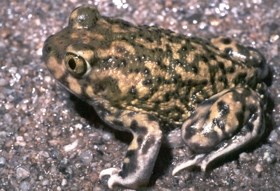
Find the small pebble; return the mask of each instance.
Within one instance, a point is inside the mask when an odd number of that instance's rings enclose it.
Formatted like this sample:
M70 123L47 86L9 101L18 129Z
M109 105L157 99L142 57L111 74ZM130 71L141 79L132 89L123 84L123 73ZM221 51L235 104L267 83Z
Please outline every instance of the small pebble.
M19 180L20 181L25 179L30 176L30 172L26 169L21 167L18 167L16 170L16 174L17 180Z
M0 77L0 86L4 86L8 84L8 81L4 79L1 79Z
M275 155L269 152L265 152L263 158L267 163L271 164L275 162L276 160L276 159Z
M263 166L262 165L258 163L255 167L255 170L260 173L261 172L263 171Z
M80 130L84 127L83 126L81 123L76 124L74 125L75 129Z
M87 165L88 164L92 161L93 155L91 151L89 150L85 150L87 151L82 152L80 156L81 161L85 164Z
M16 139L16 145L22 146L22 147L26 146L26 143L23 136L17 136Z
M275 130L271 132L268 138L268 141L271 143L276 143L278 140L278 135L276 131Z
M104 132L102 135L103 140L108 141L112 139L113 135L110 133Z
M78 140L76 140L70 144L64 146L64 151L67 152L74 150L78 145Z
M6 159L4 157L0 157L0 167L4 167L6 163Z
M67 184L67 180L65 179L63 179L61 183L61 186L66 186Z
M49 185L49 180L46 179L42 181L42 185L45 186Z
M59 152L57 149L51 149L49 152L50 157L54 159L57 159L58 158L60 153Z
M242 160L244 162L252 160L251 159L251 157L248 153L244 152L239 155L239 159L242 163Z
M31 187L30 183L26 181L22 181L20 184L20 191L30 191Z

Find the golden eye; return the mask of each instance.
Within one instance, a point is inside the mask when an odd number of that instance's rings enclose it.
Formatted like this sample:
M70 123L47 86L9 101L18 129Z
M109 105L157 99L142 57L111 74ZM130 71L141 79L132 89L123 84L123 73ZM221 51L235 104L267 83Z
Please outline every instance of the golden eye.
M67 53L65 57L65 64L68 71L73 75L77 77L83 77L83 76L88 70L89 69L87 63L83 57L76 55L72 53Z

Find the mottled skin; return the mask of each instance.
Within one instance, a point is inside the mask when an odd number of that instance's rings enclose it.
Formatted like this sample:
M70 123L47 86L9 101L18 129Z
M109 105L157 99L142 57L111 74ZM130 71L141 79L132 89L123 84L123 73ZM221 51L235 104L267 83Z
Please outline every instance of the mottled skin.
M44 46L43 57L50 72L70 91L93 106L100 118L110 126L117 129L132 132L133 139L129 147L121 169L113 168L103 170L99 176L111 175L108 181L109 189L116 185L131 188L138 188L147 184L152 173L154 164L163 138L172 129L182 127L182 138L188 147L196 153L196 157L176 167L172 174L191 166L200 166L204 171L208 164L218 158L245 146L258 138L262 135L264 127L263 111L265 103L264 96L259 92L264 92L266 86L261 82L267 74L267 68L261 55L252 48L246 48L227 38L215 38L208 42L199 38L176 34L171 31L147 26L136 26L121 20L101 16L95 8L81 7L74 10L70 16L69 25L61 31L47 39Z

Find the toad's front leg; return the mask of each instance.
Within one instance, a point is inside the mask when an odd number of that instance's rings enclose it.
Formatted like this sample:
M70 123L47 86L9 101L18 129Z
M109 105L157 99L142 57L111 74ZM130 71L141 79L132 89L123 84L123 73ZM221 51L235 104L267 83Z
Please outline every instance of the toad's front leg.
M129 130L133 135L133 139L129 147L126 155L121 169L111 168L103 170L100 174L100 179L104 176L109 175L108 186L111 190L114 186L118 185L123 187L135 189L148 184L151 175L153 171L154 166L161 144L162 137L162 133L159 127L159 123L155 118L145 114L124 111L121 115L118 120L118 125L129 128Z

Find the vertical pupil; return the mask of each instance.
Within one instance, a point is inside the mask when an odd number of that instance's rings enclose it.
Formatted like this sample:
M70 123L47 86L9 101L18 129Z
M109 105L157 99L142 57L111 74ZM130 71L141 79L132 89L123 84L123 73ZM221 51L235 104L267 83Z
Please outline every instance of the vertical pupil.
M73 70L75 70L76 66L76 62L75 62L74 58L71 58L68 62L69 67Z

